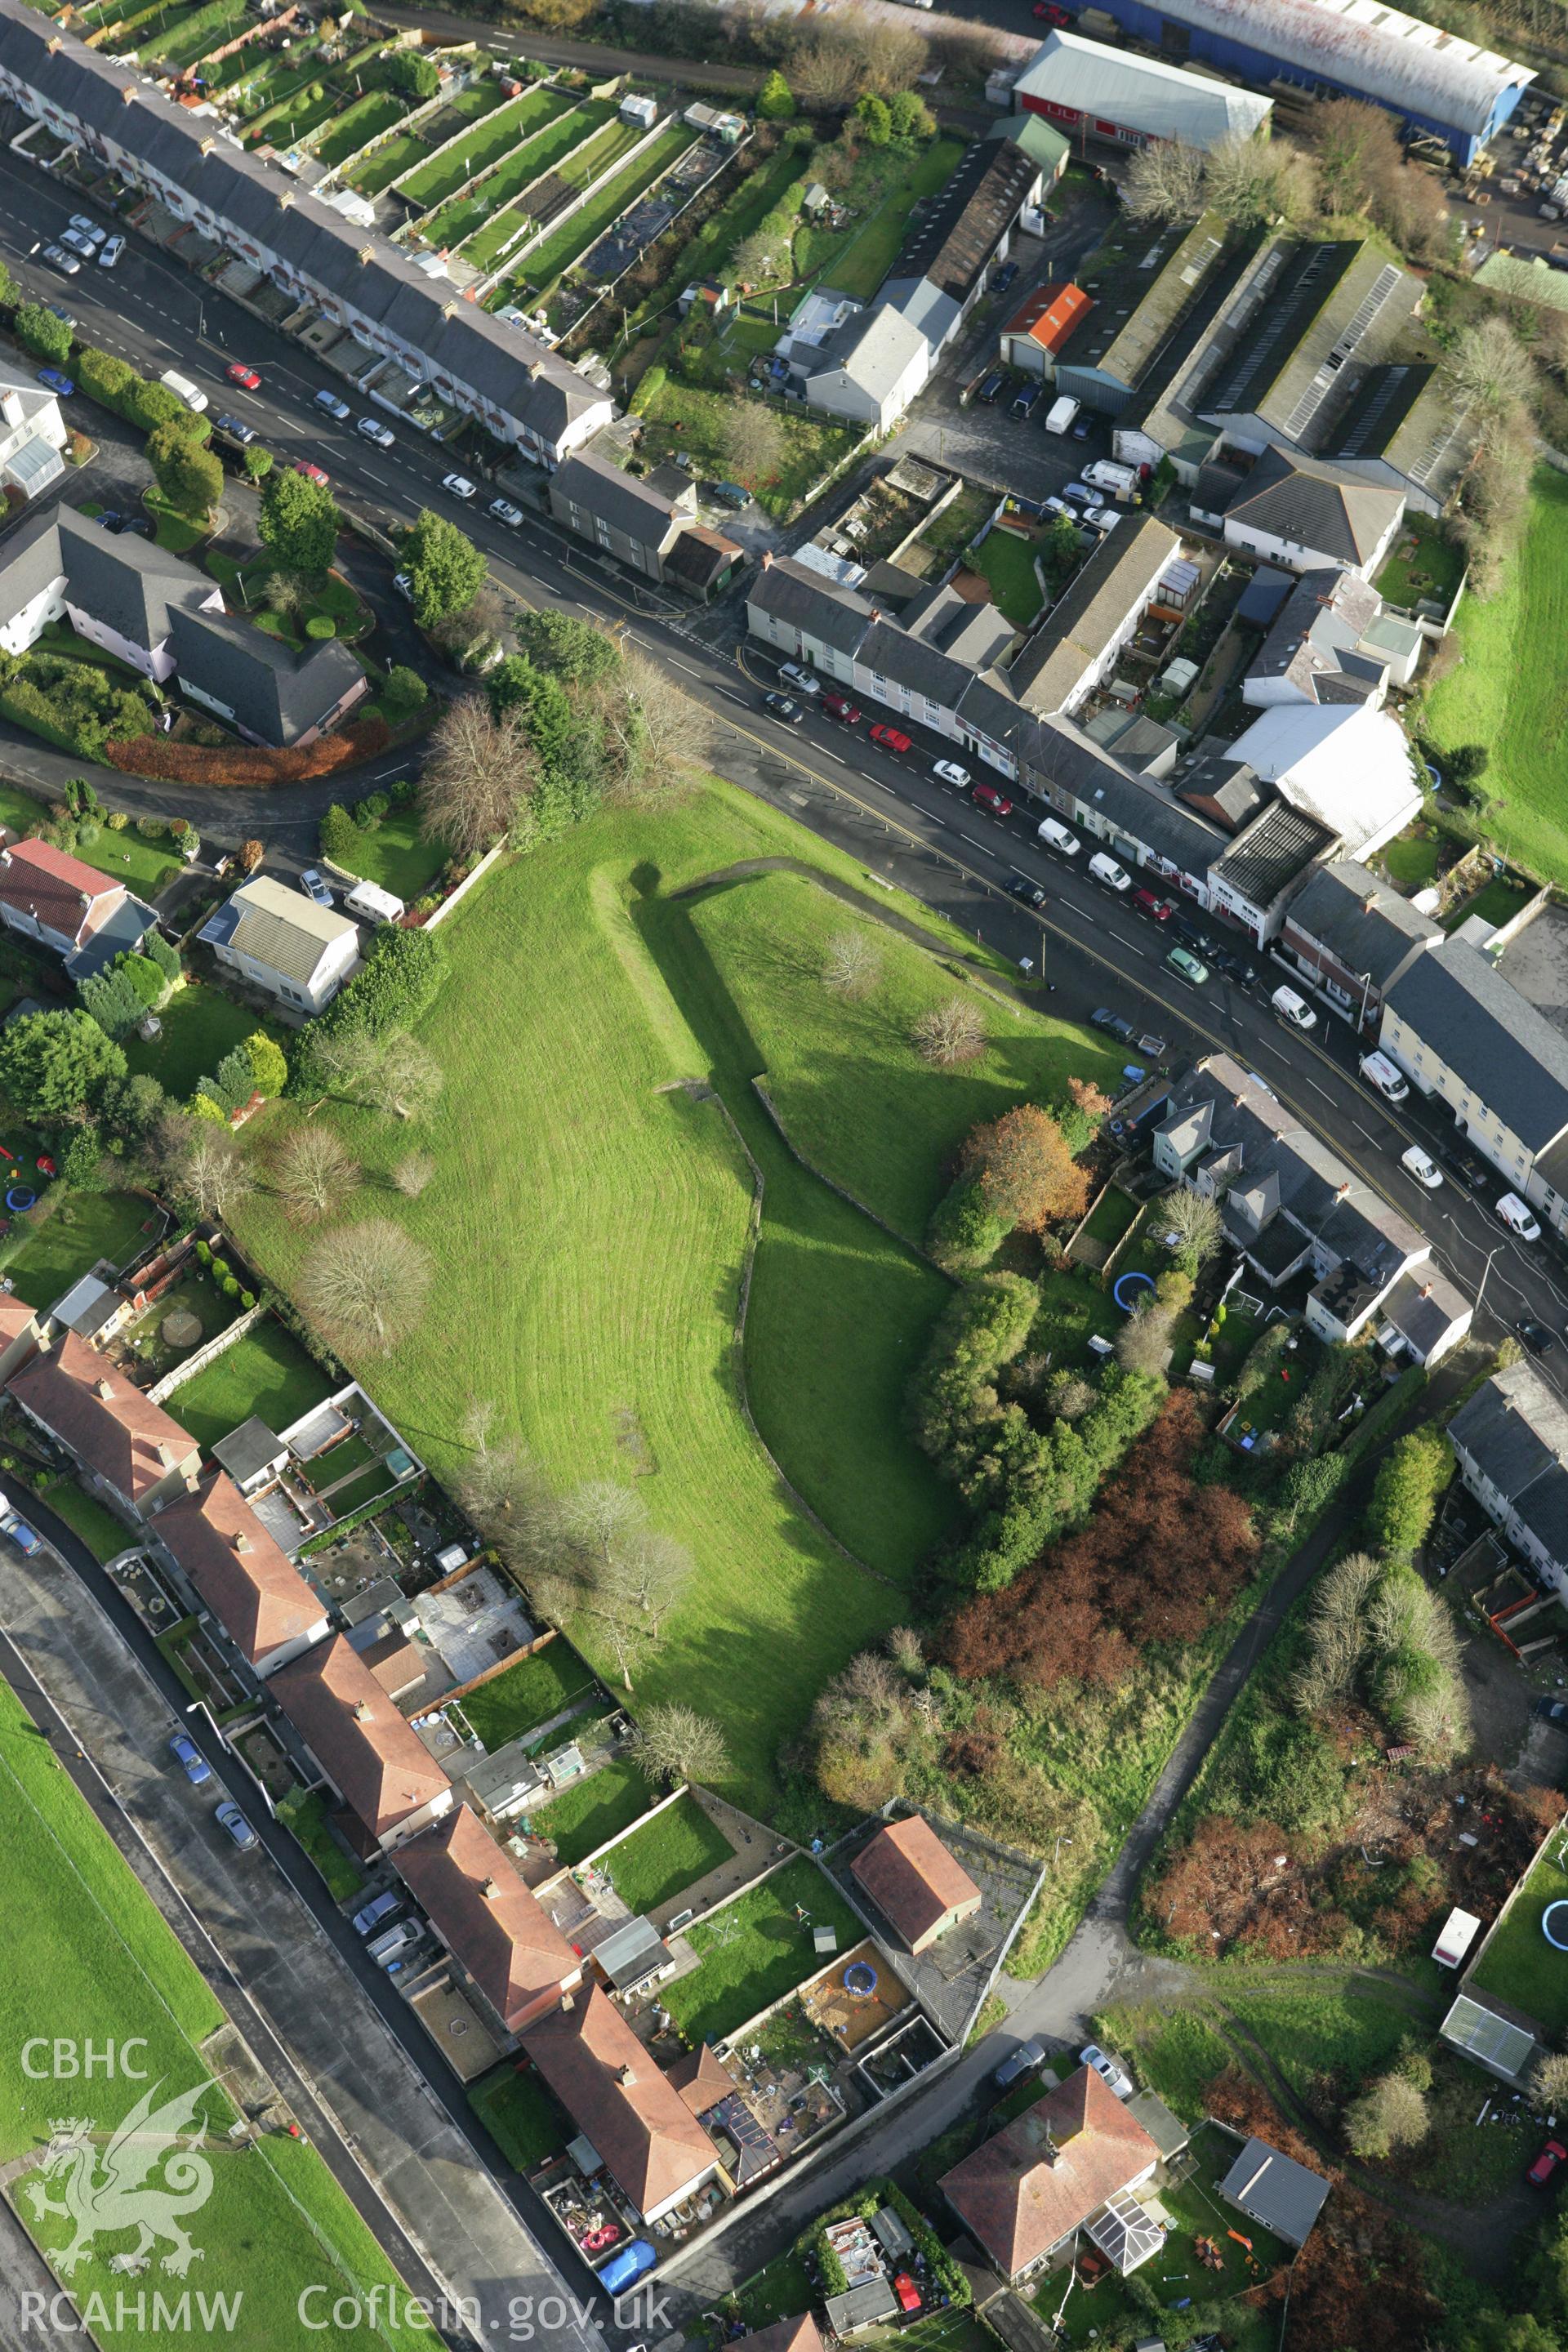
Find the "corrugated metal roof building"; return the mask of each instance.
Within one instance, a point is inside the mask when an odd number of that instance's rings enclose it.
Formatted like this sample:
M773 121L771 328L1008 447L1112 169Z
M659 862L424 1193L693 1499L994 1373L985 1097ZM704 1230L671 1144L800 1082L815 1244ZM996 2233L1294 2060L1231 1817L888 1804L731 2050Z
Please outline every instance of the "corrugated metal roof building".
M1491 51L1374 0L1102 0L1109 13L1128 32L1158 47L1172 61L1200 60L1267 87L1279 79L1321 93L1369 99L1447 142L1460 163L1468 163L1507 121L1535 72Z
M1053 32L1015 85L1015 103L1071 131L1131 146L1174 139L1204 150L1230 136L1251 137L1266 124L1272 111L1272 100L1155 58L1134 56L1076 34Z

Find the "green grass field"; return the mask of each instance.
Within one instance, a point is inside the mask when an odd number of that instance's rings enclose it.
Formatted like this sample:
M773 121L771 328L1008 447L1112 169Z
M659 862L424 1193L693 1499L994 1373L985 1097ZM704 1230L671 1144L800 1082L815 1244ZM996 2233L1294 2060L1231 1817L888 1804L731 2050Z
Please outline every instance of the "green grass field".
M1463 551L1440 524L1425 516L1410 513L1404 520L1394 550L1385 561L1374 584L1387 602L1409 609L1421 598L1430 598L1446 605L1458 590L1465 570Z
M669 379L657 390L644 412L643 455L652 462L679 453L690 457L701 475L727 478L733 471L725 455L725 429L733 413L733 396ZM783 457L776 474L752 484L763 508L776 520L788 520L810 490L830 468L843 460L863 436L859 427L799 413L794 405L773 409L783 433Z
M124 1046L131 1073L154 1075L170 1094L184 1100L204 1076L213 1076L226 1055L258 1030L269 1030L263 1017L212 986L193 982L178 992L159 1013L163 1033L156 1039L145 1042L132 1034Z
M864 1939L866 1928L817 1865L803 1857L783 1866L758 1887L741 1895L707 1922L694 1923L685 1933L703 1958L699 1969L661 1989L661 2000L690 2042L726 2038L761 2010L778 2000L824 1965L813 1949L812 1927L834 1926L841 1954ZM718 1941L720 1921L727 1922L724 1942ZM797 1917L797 1908L809 1914L809 1924Z
M970 1129L1023 1100L1047 1101L1064 1093L1068 1076L1092 1076L1110 1087L1119 1061L1091 1032L974 993L987 1022L991 1044L982 1060L960 1069L936 1070L920 1058L909 1037L917 1015L967 988L921 948L857 912L803 876L773 872L721 887L697 904L692 920L758 1050L757 1067L793 1140L818 1167L917 1244L945 1187L947 1164ZM849 930L869 936L882 956L880 977L874 994L849 1004L825 988L821 975L828 943Z
M0 1987L0 2036L16 2056L35 2038L111 2045L144 2036L141 2064L166 2098L211 2081L198 2047L223 2021L223 2012L158 1912L7 1687L0 1689L0 1884L5 1909L8 1966ZM396 2286L395 2274L311 2147L266 2134L248 2155L225 2139L235 2111L215 2085L206 2095L205 2160L211 2169L212 2193L188 2221L192 2240L202 2251L195 2278L236 2300L235 2326L223 2337L237 2352L259 2352L295 2338L300 2298L310 2287L323 2289L328 2308L339 2294ZM32 2081L16 2062L0 2078L0 2154L8 2163L42 2150L53 2117L68 2110L109 2132L130 2113L143 2087L104 2074ZM118 2279L109 2263L132 2244L132 2232L105 2231L70 2284L78 2295L104 2294L111 2311ZM33 2220L26 2179L11 2176L7 2193L46 2250L64 2245L73 2226L61 2215ZM414 2330L347 2320L332 2339L359 2348L415 2342Z
M542 246L528 254L521 273L529 285L545 293L692 143L698 134L681 122L672 124L633 163L614 175ZM588 147L572 155L561 168L561 177L581 187L594 174L608 168L617 154L629 149L643 134L639 125L616 123L599 133ZM618 135L630 131L631 139Z
M392 137L362 162L347 178L346 184L360 193L371 196L378 195L404 174L412 172L421 156L428 152L426 143L416 131L403 131Z
M447 850L422 835L417 810L411 806L394 809L374 830L357 833L350 863L354 872L409 902L426 893L449 859Z
M563 1637L559 1636L539 1651L511 1665L472 1691L460 1704L471 1727L489 1754L555 1717L593 1692L595 1678Z
M400 121L408 110L408 101L395 91L384 89L367 92L340 114L333 131L318 142L314 151L317 160L329 168L341 164L374 138Z
M366 1883L363 1873L336 1840L329 1825L325 1800L320 1791L313 1791L288 1810L287 1821L292 1834L320 1873L336 1902L349 1903L361 1892Z
M204 1449L209 1448L251 1414L259 1415L275 1432L286 1429L332 1391L328 1376L282 1326L268 1317L262 1319L204 1370L174 1393L169 1409Z
M1549 1904L1568 1898L1568 1875L1562 1840L1557 1840L1537 1861L1469 1981L1473 1990L1492 1992L1542 2023L1549 2041L1558 2043L1568 2028L1568 1956L1552 1949L1542 1931L1542 1918Z
M414 206L426 209L442 203L462 184L504 155L510 145L553 110L554 102L551 93L531 89L485 112L462 140L413 175L398 192ZM498 102L500 97L499 84L480 84L480 89L492 90Z
M1005 617L1020 628L1026 628L1039 614L1045 600L1036 572L1032 543L1001 529L989 531L973 563L990 583L994 600Z
M806 855L849 878L859 869L756 802L717 784L655 810L608 813L552 846L494 874L446 929L454 972L421 1031L447 1076L438 1114L418 1134L374 1114L342 1110L339 1129L371 1176L365 1203L405 1223L437 1258L443 1309L398 1349L362 1367L380 1402L441 1475L461 1468L457 1432L472 1399L487 1398L553 1484L635 1477L656 1526L687 1545L697 1574L661 1647L637 1672L635 1705L677 1698L723 1717L735 1769L723 1791L758 1813L771 1809L777 1747L796 1730L823 1679L905 1612L904 1584L949 1521L951 1496L903 1433L907 1376L947 1291L940 1278L794 1163L749 1094L759 1057L674 886L753 856ZM748 1310L744 1363L752 1412L781 1467L835 1532L881 1575L865 1576L795 1507L741 1414L733 1337L752 1208L752 1173L719 1102L678 1082L712 1078L765 1174L766 1196ZM237 1215L239 1235L272 1280L292 1282L305 1244L261 1191ZM414 1139L438 1157L438 1177L415 1203L378 1181ZM223 1360L180 1400L188 1426L214 1381L237 1403ZM286 1103L267 1114L269 1139L295 1114Z
M654 1801L653 1793L641 1772L631 1763L617 1760L570 1785L557 1797L530 1813L535 1831L555 1842L558 1863L572 1868L638 1820Z
M602 1865L634 1914L642 1914L667 1901L731 1858L732 1848L693 1796L687 1794L602 1857Z
M559 94L557 114L542 118L538 128L494 168L463 203L447 208L429 227L429 242L443 244L465 240L464 257L479 269L488 268L510 237L521 235L526 215L506 210L511 200L589 139L609 112L605 105L573 103ZM447 215L462 211L468 217L462 222Z
M1441 754L1462 745L1483 744L1490 753L1486 786L1492 794L1483 824L1500 846L1547 881L1568 882L1568 826L1563 816L1561 744L1568 738L1568 672L1561 655L1568 632L1568 478L1544 467L1535 474L1531 518L1520 558L1507 570L1500 591L1485 604L1467 597L1457 625L1465 657L1459 667L1429 689L1423 700L1426 730Z
M156 1214L146 1201L126 1193L66 1194L44 1218L13 1225L13 1234L26 1234L6 1265L18 1296L34 1307L48 1307L101 1256L120 1265L156 1230Z
M964 151L962 141L942 136L919 150L901 141L881 151L864 150L845 201L858 215L843 231L805 226L796 234L795 268L800 279L825 282L847 295L869 301L897 256L915 205L945 186Z
M510 2068L490 2075L468 2090L469 2104L510 2163L518 2171L528 2171L565 2149L571 2129L537 2075L521 2074Z
M131 1548L137 1538L107 1508L67 1477L54 1486L44 1497L49 1507L77 1533L101 1564Z

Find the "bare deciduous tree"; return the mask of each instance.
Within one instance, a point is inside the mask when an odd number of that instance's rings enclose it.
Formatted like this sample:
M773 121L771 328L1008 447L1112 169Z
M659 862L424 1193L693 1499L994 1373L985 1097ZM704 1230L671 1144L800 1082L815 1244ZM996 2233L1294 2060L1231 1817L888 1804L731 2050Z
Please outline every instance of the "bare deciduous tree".
M1245 227L1304 219L1313 211L1317 201L1316 176L1310 158L1285 140L1257 141L1233 133L1208 150L1205 166L1204 194L1205 203L1234 226Z
M865 929L842 931L829 940L825 953L822 972L825 987L850 1001L860 1002L874 992L881 973L883 960L880 944Z
M928 43L913 27L867 16L856 20L860 58L859 88L887 99L902 90L913 89L928 63Z
M603 728L610 798L638 800L689 782L694 771L705 763L712 736L707 713L678 686L666 668L634 646L627 647L616 669L605 677L595 699Z
M402 1156L393 1170L393 1181L398 1191L410 1198L418 1198L433 1180L437 1171L437 1164L433 1156L426 1152L414 1151Z
M201 1215L226 1223L235 1204L254 1189L255 1177L237 1139L227 1129L174 1113L162 1121L151 1145L151 1156L165 1181Z
M1203 205L1205 158L1203 152L1178 140L1152 142L1135 155L1121 187L1124 209L1134 219L1183 220L1195 218Z
M1355 2156L1380 2160L1399 2148L1416 2146L1427 2137L1432 2124L1426 2098L1416 2085L1399 2074L1390 2073L1373 2082L1346 2110L1344 2120L1346 2143Z
M299 614L310 595L308 584L298 572L289 570L280 570L269 574L263 590L263 603L268 610L284 619L290 619Z
M788 79L801 104L810 110L831 110L850 106L860 86L860 65L856 45L823 30L793 52L787 63Z
M518 1560L537 1606L552 1618L577 1615L591 1623L615 1662L626 1690L633 1687L633 1667L662 1637L667 1619L689 1585L694 1564L683 1547L649 1526L646 1504L634 1490L605 1481L590 1483L562 1497L532 1496L522 1509L510 1553Z
M778 415L757 398L732 400L722 430L721 444L725 465L733 478L753 491L765 485L778 472L784 452L784 431Z
M1222 1227L1218 1204L1212 1199L1182 1187L1165 1196L1160 1206L1159 1215L1165 1232L1176 1235L1175 1249L1191 1254L1201 1265L1214 1255L1221 1244Z
M891 1658L900 1670L911 1678L922 1674L925 1663L924 1644L921 1634L913 1628L904 1624L891 1628L887 1637L887 1648Z
M1447 365L1457 383L1485 417L1494 417L1531 405L1539 389L1536 365L1505 319L1492 314L1466 326L1459 334Z
M468 1406L459 1423L458 1437L468 1450L468 1459L456 1479L456 1492L465 1510L485 1534L501 1538L514 1515L524 1510L539 1490L536 1479L516 1444L509 1439L497 1440L495 1433L496 1409L492 1400L476 1400Z
M922 1058L939 1066L951 1066L972 1061L984 1052L987 1042L985 1025L979 1007L965 996L954 996L918 1015L911 1033L913 1044Z
M1143 1294L1115 1336L1116 1360L1124 1370L1163 1377L1169 1362L1175 1316L1174 1310L1158 1303L1150 1293Z
M520 713L511 710L494 718L481 698L468 695L455 703L435 729L419 786L422 829L463 858L473 856L512 832L522 803L532 790L537 763Z
M679 1780L707 1784L724 1779L730 1769L730 1756L721 1727L713 1719L680 1704L666 1703L647 1709L633 1746L638 1761L649 1778L672 1782Z
M300 1296L306 1313L334 1346L343 1352L388 1348L407 1332L419 1313L434 1270L430 1255L412 1236L389 1219L372 1217L337 1228L316 1243L301 1269Z
M342 1202L356 1188L360 1181L360 1168L331 1128L317 1119L297 1126L285 1139L272 1160L272 1181L291 1217L302 1223L319 1223Z
M439 1065L425 1046L405 1031L396 1031L376 1038L357 1031L322 1037L318 1044L317 1066L326 1086L345 1099L405 1119L425 1118L435 1106L445 1080Z

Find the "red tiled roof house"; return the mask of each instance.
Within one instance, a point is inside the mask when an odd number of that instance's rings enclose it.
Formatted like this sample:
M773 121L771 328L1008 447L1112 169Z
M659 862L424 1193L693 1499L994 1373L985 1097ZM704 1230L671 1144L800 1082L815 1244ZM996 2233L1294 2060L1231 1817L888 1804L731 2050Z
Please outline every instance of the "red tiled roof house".
M714 2177L720 2154L690 2110L609 1999L597 1989L571 1995L556 2011L524 2035L524 2047L543 2080L590 2142L633 2209L650 2224Z
M150 909L132 898L121 883L41 839L15 840L0 847L0 921L61 955L78 975L112 959L122 949L136 947L153 919Z
M582 1961L553 1924L507 1854L468 1805L460 1802L445 1818L399 1849L395 1865L463 1974L507 2034L519 2034L559 2006L562 1997L581 1981Z
M1003 2277L1014 2284L1040 2267L1084 2230L1124 2273L1158 2249L1161 2236L1130 2193L1151 2178L1160 2158L1156 2142L1092 2069L1081 2066L1067 2082L1037 2102L942 2178L939 2185L951 2206Z
M226 1475L220 1473L193 1492L178 1496L160 1512L151 1531L155 1544L191 1588L200 1606L212 1612L254 1672L263 1678L291 1662L329 1633L331 1618L325 1602L297 1570Z
M270 1690L327 1780L361 1825L368 1841L385 1852L411 1838L450 1810L454 1796L447 1776L345 1638L339 1636L315 1645L272 1677Z
M152 1517L161 1506L195 1486L200 1465L199 1450L192 1437L101 1355L70 1331L60 1339L45 1340L32 1359L9 1379L8 1391L30 1419L73 1458L88 1487L135 1528Z
M742 2341L747 2352L824 2352L823 2341L813 2316L809 2314L784 2319L746 2336Z
M879 1829L850 1864L852 1874L903 1945L915 1956L925 1951L953 1926L973 1916L982 1907L982 1892L921 1816L914 1815Z

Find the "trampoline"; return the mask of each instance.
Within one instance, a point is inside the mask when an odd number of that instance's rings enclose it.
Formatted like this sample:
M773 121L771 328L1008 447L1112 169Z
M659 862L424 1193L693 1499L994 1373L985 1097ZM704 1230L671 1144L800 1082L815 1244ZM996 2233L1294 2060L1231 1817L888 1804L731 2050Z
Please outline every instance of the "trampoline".
M1541 1920L1542 1932L1550 1945L1558 1951L1568 1952L1568 1899L1559 1899L1547 1906Z
M875 1992L878 1982L878 1972L870 1963L866 1961L856 1961L845 1969L842 1981L846 1993L856 1999L868 1999Z
M1113 1286L1113 1297L1119 1308L1125 1313L1132 1313L1132 1302L1124 1294L1129 1286L1142 1285L1152 1292L1155 1285L1152 1276L1141 1271L1131 1270L1120 1276Z
M5 1204L8 1210L15 1213L20 1213L29 1210L36 1204L38 1196L35 1189L24 1184L11 1187L5 1194Z

